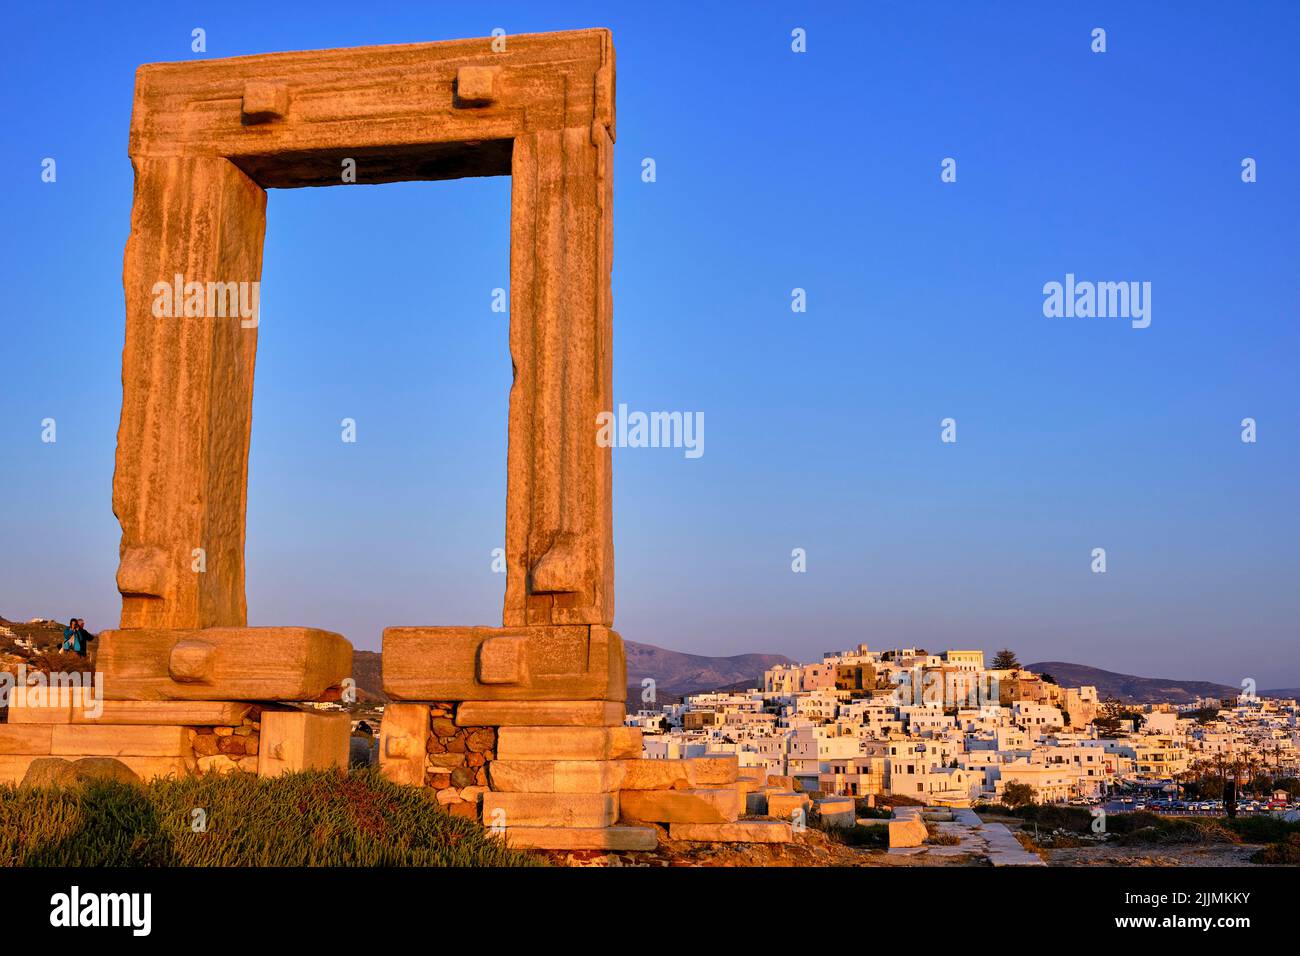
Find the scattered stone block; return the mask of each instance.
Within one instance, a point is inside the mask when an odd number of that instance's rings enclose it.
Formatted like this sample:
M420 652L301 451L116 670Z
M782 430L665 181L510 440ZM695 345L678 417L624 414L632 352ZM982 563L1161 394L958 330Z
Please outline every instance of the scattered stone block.
M817 806L821 819L827 826L850 829L856 826L856 810L855 801L850 797L827 797L817 802Z
M804 794L787 791L767 791L767 815L777 819L790 820L796 812L801 811L806 816L811 806L811 800Z
M898 819L890 820L888 824L888 840L890 849L896 848L919 847L923 845L928 835L924 822L917 818L911 819Z
M268 712L262 714L258 769L259 775L265 777L277 776L283 773L308 769L347 768L350 719L346 713L331 713L300 711Z

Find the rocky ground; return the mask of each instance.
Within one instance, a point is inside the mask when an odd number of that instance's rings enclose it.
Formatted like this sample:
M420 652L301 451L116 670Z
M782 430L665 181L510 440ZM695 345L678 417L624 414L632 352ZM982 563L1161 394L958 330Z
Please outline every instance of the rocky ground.
M1212 867L1252 867L1257 865L1250 861L1251 855L1262 848L1260 844L1229 844L1181 845L1152 847L1126 847L1108 844L1092 847L1044 850L1043 854L1051 866L1184 867L1189 866Z
M796 835L793 844L746 844L685 842L668 840L666 830L659 828L660 846L655 852L548 852L545 856L558 865L589 867L595 866L672 867L885 867L905 866L984 866L988 861L969 852L945 852L934 856L851 846L822 831L810 828ZM934 847L944 851L960 850L960 847Z

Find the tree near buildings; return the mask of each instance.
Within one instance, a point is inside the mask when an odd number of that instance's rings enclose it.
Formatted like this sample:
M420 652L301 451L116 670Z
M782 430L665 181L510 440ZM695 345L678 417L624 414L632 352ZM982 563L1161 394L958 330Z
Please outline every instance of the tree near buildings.
M1002 801L1007 807L1015 808L1036 803L1036 791L1030 784L1017 782L1007 783L1004 788Z
M1021 666L1014 651L1005 648L998 651L994 657L991 665L991 669L998 670L1012 670L1017 669Z

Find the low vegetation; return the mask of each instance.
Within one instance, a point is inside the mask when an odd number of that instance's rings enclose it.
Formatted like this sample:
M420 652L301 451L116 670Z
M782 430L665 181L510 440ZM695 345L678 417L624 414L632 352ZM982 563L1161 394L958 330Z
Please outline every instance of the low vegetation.
M263 779L233 774L156 781L145 785L98 781L67 789L23 789L0 786L0 866L510 866L541 865L536 857L508 849L474 821L448 815L424 791L392 785L372 769L352 772L314 771Z
M1252 857L1252 862L1295 864L1300 850L1300 822L1289 822L1275 816L1203 817L1164 816L1147 811L1109 814L1105 819L1104 839L1122 846L1228 843L1269 843ZM1094 819L1088 809L1068 806L1031 804L1014 808L1003 805L991 805L979 808L981 815L1015 818L1038 829L1038 844L1056 849L1089 845L1100 838L1092 829Z

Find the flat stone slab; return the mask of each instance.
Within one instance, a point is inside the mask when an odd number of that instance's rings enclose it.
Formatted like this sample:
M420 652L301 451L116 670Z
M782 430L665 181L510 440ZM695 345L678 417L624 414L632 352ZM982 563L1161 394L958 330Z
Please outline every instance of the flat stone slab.
M574 793L518 793L488 792L483 795L482 818L485 826L492 827L504 826L510 833L521 827L608 828L616 822L618 815L618 795L609 793L582 794Z
M577 726L614 727L623 725L626 708L624 703L617 701L594 700L586 701L464 701L457 706L455 721L458 726Z
M724 823L672 823L669 827L669 838L675 841L751 843L793 843L793 833L790 823L775 820L761 821L744 820Z
M54 725L48 728L52 733L49 754L57 756L122 756L179 757L192 755L192 750L185 727L179 726L122 725Z
M506 841L510 847L523 849L566 850L652 851L658 847L658 837L654 828L631 826L611 826L607 827L511 827L506 829Z
M993 866L1046 866L1045 862L1040 857L1024 848L1009 829L1002 823L986 823L981 827L980 834L986 841L988 857Z
M642 733L639 728L623 727L502 727L498 732L496 756L501 760L565 760L592 761L621 759L640 755L642 748Z

